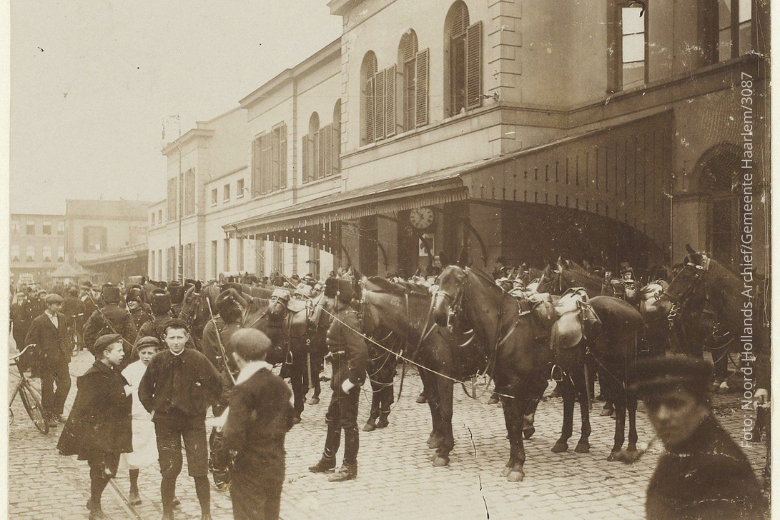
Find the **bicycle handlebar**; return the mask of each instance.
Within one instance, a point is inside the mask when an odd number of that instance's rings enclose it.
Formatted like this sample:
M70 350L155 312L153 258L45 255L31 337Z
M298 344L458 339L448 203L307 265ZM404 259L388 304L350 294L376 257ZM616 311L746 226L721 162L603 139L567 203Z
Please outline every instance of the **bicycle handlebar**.
M15 355L10 357L9 360L11 362L17 361L29 348L37 346L38 345L33 343L33 344L26 345L22 351Z

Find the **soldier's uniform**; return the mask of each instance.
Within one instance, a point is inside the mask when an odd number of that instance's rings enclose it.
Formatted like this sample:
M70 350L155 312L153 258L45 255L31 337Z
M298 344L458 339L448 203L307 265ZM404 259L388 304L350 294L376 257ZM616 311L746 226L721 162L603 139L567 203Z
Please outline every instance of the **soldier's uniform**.
M161 342L161 344L165 344L165 326L173 317L171 299L170 295L167 290L155 289L152 294L151 301L151 308L153 316L152 321L148 321L142 325L139 331L138 337L150 336L158 338ZM189 339L186 344L186 348L196 348L191 334Z
M361 328L356 311L349 306L352 296L351 283L347 280L332 278L326 281L325 296L337 298L336 315L327 332L327 344L332 356L333 375L331 380L332 396L326 416L327 432L324 452L319 463L309 469L313 472L325 472L335 467L335 456L340 444L341 430L344 430L344 457L342 467L328 480L339 481L354 479L357 475L357 456L359 448L359 432L357 421L360 393L360 387L365 381L368 355L366 343L360 332Z
M118 288L110 284L104 284L103 289L103 298L106 304L103 308L95 311L89 318L84 328L84 338L85 344L89 350L94 352L94 343L101 336L108 334L120 334L124 340L123 345L125 352L125 356L120 367L120 371L129 364L132 352L132 346L136 339L137 331L132 317L126 309L119 306L120 293Z
M178 318L182 308L183 304L185 289L179 282L174 281L169 284L168 289L170 294L171 302L171 311L174 318Z
M142 290L138 288L130 288L127 293L126 298L127 304L137 330L140 330L141 328L146 322L151 321L151 308L147 304L143 302L142 294ZM138 305L133 308L130 308L130 302L138 302Z

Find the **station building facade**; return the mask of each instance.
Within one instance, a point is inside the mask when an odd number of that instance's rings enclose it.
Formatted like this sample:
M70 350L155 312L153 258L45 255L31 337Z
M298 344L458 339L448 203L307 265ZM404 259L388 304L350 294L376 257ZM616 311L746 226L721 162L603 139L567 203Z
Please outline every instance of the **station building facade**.
M343 37L246 96L235 110L193 130L164 150L169 160L169 197L149 210L159 221L150 230L150 276L174 275L177 245L171 242L177 192L196 194L182 221L185 272L207 279L222 271L324 273L337 266L354 266L365 274L410 273L434 264L437 253L466 258L476 266L489 269L500 255L512 263L537 264L560 255L613 269L622 261L644 268L681 262L687 245L737 267L740 237L749 219L756 273L768 270L769 167L767 66L769 3L757 0L681 0L570 2L565 5L521 0L462 0L424 4L410 0L331 0L331 14L343 17ZM183 150L183 172L193 171L194 183L179 175L178 156ZM243 197L233 199L240 181Z

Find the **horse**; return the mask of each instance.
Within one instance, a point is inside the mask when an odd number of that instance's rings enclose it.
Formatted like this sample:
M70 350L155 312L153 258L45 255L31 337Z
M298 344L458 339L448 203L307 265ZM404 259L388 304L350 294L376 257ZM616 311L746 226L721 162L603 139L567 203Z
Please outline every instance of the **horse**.
M473 349L459 348L458 345L462 339L449 330L430 322L431 294L427 286L405 282L392 282L380 277L371 277L363 280L361 304L363 311L364 328L368 331L385 327L393 332L397 348L405 348L405 356L418 366L431 415L432 429L426 444L436 451L431 459L435 468L449 465L449 455L455 445L452 427L453 403L453 385L455 381L462 381L485 365L486 359L475 354Z
M191 334L195 336L198 340L202 339L202 335L206 324L210 321L212 313L216 314L215 304L216 300L220 293L220 286L215 283L204 285L200 282L196 282L194 285L188 288L183 299L182 306L178 317L190 325ZM209 303L211 307L211 312L209 309Z
M567 289L582 287L586 290L588 297L604 295L614 295L610 286L601 278L572 261L559 258L556 264L550 264L543 270L541 279L537 288L537 292L559 295L563 294Z
M533 411L547 386L547 368L551 361L550 350L539 344L533 321L537 319L533 313L521 314L519 303L497 286L489 275L478 270L450 265L444 268L438 280L439 286L434 295L433 317L438 326L473 330L474 339L467 348L475 349L488 360L484 371L495 380L495 387L502 399L505 422L510 442L510 455L502 474L510 482L521 482L524 477L523 467L526 457L523 442L524 415Z
M567 440L572 436L575 393L579 401L582 422L581 435L574 452L587 453L590 447L589 397L586 382L586 367L596 365L602 392L606 400L614 404L616 420L614 443L608 461L615 460L625 441L626 412L629 420L629 438L628 451L636 451L638 436L636 429L636 417L637 399L635 394L627 389L627 374L630 367L635 363L638 352L638 338L645 325L642 316L633 306L621 299L609 296L597 296L589 299L576 290L561 297L559 304L563 303L572 293L573 309L559 309L560 316L553 327L550 343L555 355L555 364L561 371L561 390L564 407L563 427L561 435L551 450L556 453L568 450Z

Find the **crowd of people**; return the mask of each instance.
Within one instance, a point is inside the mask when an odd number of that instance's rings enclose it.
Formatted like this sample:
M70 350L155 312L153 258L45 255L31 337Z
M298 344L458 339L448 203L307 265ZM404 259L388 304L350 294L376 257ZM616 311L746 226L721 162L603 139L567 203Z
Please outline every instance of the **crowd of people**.
M105 518L101 505L102 491L120 469L130 472L130 503L141 503L138 485L139 470L159 462L163 519L174 518L177 479L183 467L182 447L186 452L188 473L194 480L203 519L210 519L209 442L206 421L208 409L221 416L221 455L229 460L234 517L238 519L278 519L285 471L285 435L301 418L291 402L290 388L267 361L277 339L253 328L245 328L242 320L248 304L236 284L221 285L213 317L197 339L188 316L180 315L186 290L200 282L190 281L153 289L125 284L61 288L62 295L31 287L13 295L11 318L16 345L37 345L24 364L41 379L42 406L50 427L63 426L58 445L59 452L87 461L90 469L90 518ZM709 402L711 364L685 358L662 358L636 365L630 383L647 404L649 419L667 449L649 485L647 503L648 518L760 518L767 507L760 487L744 454L712 415ZM332 366L331 399L326 416L324 448L320 459L309 471L330 474L329 481L354 480L358 474L359 431L357 423L360 389L366 378L367 346L353 302L353 285L348 272L340 271L324 279L272 276L249 285L276 289L271 300L312 299L322 294L332 302L325 338ZM63 406L71 389L69 362L84 347L96 357L93 365L78 378L76 399L67 419ZM508 292L526 291L528 270L502 267L494 273L498 285ZM410 278L430 286L435 285L436 270ZM216 356L203 355L202 342L217 345ZM337 469L336 458L344 432L343 465Z

